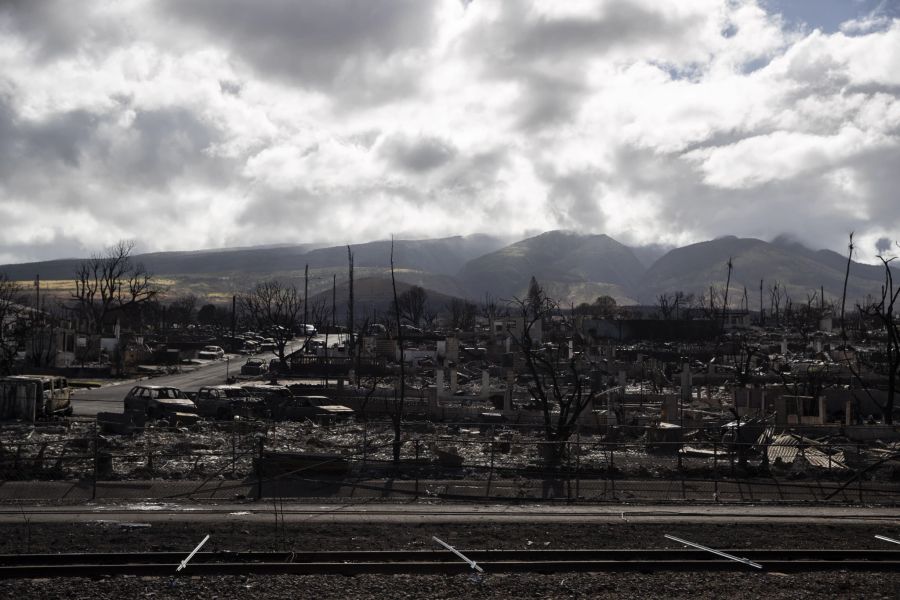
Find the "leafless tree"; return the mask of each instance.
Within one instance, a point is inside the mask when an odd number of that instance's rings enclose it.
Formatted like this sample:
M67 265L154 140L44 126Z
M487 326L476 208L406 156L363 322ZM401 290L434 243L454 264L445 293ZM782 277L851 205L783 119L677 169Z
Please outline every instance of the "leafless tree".
M192 294L186 294L173 299L168 306L168 321L184 328L191 324L195 321L198 299L196 295Z
M895 286L893 279L893 272L890 264L895 259L878 256L885 269L885 278L880 297L865 306L860 307L861 312L865 315L876 318L883 328L886 337L885 344L886 365L888 381L887 398L885 404L881 407L884 422L892 425L898 375L900 375L900 319L895 313L895 307L900 296L900 286Z
M122 313L154 299L159 291L152 275L146 271L142 265L133 262L132 256L134 241L120 241L101 253L94 255L80 264L75 277L75 291L71 297L79 314L86 322L90 333L100 334L109 315Z
M781 305L785 298L784 290L776 280L769 288L770 304L770 313L775 320L775 325L779 327L781 316Z
M54 366L58 350L58 338L63 321L64 321L60 306L55 303L46 304L42 303L43 307L41 311L32 311L30 322L30 331L27 337L28 362L32 366L40 368Z
M677 311L682 294L680 291L673 294L667 293L658 294L657 299L657 306L659 309L662 319L666 320L670 320L677 317Z
M420 286L413 285L399 295L398 300L400 307L401 315L416 327L420 326L427 307L428 296L426 290Z
M471 329L475 323L475 318L477 314L477 306L473 303L464 299L453 297L447 305L447 309L450 317L450 328L454 330L458 329L463 331Z
M22 286L16 282L9 280L5 274L0 274L0 375L8 375L11 371L18 351L28 333L29 326L28 319L28 310L24 303L24 294Z
M841 323L841 329L842 341L846 347L847 339L845 321L845 307L848 283L854 248L853 239L854 232L849 233L848 258L843 285L840 319Z
M399 378L399 398L395 391L394 405L391 412L391 417L394 433L392 445L392 453L394 462L399 464L402 441L402 431L401 427L405 403L406 385L403 334L403 329L400 325L401 321L401 310L397 290L394 268L394 245L392 236L391 245L390 263L393 300L393 307L397 324L397 339L400 353Z
M348 300L347 323L347 341L348 355L352 360L356 357L356 376L358 385L360 359L355 337L355 325L354 321L355 317L354 278L354 257L350 245L347 246L348 262Z
M531 377L530 393L542 412L545 437L547 441L557 443L551 460L559 460L563 457L565 443L574 432L580 415L591 404L594 395L586 375L580 368L575 356L569 356L561 344L554 347L538 345L534 339L535 329L554 317L560 317L571 328L570 319L553 299L547 298L539 284L531 287L528 299L513 299L513 313L523 317L524 325L521 333L509 331L522 354L526 369Z
M286 347L300 323L300 319L307 310L307 306L296 287L292 284L281 283L278 279L259 283L249 292L239 296L238 301L242 312L258 329L266 332L273 338L282 368L286 367Z

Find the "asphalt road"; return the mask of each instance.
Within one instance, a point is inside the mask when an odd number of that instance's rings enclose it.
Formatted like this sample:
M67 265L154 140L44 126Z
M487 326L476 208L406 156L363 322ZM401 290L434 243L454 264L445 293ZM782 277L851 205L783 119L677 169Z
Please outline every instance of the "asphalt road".
M123 399L130 389L140 382L150 385L171 386L187 391L193 392L204 386L225 384L228 377L239 374L240 368L249 357L240 355L229 355L229 360L212 361L196 366L184 367L181 373L150 378L143 380L133 379L108 385L98 388L77 390L72 394L73 414L77 416L95 416L99 412L123 412ZM258 353L254 356L269 360L277 356L273 353ZM292 351L289 345L287 352ZM333 334L330 341L335 340Z
M228 361L212 361L208 364L187 368L180 373L138 380L133 379L93 389L76 390L72 395L73 411L75 416L94 416L99 412L121 412L123 408L123 398L131 388L139 383L145 383L149 385L172 386L185 390L194 391L202 386L224 384L226 380L226 370L237 373L243 363L242 357L237 356Z

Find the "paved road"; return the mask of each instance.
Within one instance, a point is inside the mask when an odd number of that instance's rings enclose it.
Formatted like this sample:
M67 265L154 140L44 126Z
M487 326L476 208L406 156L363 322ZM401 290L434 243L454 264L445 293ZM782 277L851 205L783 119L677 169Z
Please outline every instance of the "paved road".
M240 366L244 362L240 356L234 356L228 361L213 361L197 367L186 367L182 373L149 378L143 382L147 384L173 386L186 390L195 391L201 386L225 384L227 370L230 374L239 372ZM129 380L95 389L76 390L73 394L73 408L75 416L95 416L99 411L118 412L123 411L123 398L131 388L139 382L138 380Z
M144 380L145 384L172 386L177 387L185 391L196 391L201 387L209 385L218 385L226 383L227 376L239 374L240 368L248 357L237 355L229 355L229 360L211 361L196 367L185 367L181 373L156 377ZM73 410L75 416L94 416L99 412L121 412L123 408L123 398L132 387L137 384L137 380L129 380L99 388L78 390L73 395ZM273 353L259 353L255 356L269 360L277 356ZM336 336L332 335L328 342L333 342ZM290 344L287 352L292 351ZM298 349L302 342L297 342ZM321 338L324 342L324 336L316 336Z
M147 385L170 385L188 392L194 392L206 385L219 385L224 384L229 375L233 376L240 373L241 367L246 361L248 357L230 353L229 360L213 361L194 367L184 367L184 372L146 379ZM123 410L122 400L138 380L133 379L95 389L79 390L73 394L73 409L76 416L94 417L99 412L119 412ZM299 349L303 345L303 340L297 340L287 345L287 353L293 352L295 348ZM274 352L262 352L255 356L269 360L277 357ZM328 344L342 341L342 337L334 334L328 336ZM326 343L325 335L317 335L312 339Z

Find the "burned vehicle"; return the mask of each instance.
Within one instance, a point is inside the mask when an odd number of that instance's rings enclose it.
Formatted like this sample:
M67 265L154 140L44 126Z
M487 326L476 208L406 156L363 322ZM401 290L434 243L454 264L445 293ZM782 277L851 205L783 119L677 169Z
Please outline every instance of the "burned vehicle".
M72 415L71 391L65 378L56 376L37 376L24 375L7 377L0 379L0 419L11 419L16 418L34 421L40 419L52 418L57 415Z
M270 407L272 418L278 420L288 420L292 421L308 419L316 423L329 424L347 420L354 416L354 411L349 407L333 403L329 398L322 396L293 396L289 398L284 398L276 405Z
M308 419L318 423L329 424L351 418L355 413L351 408L341 405L334 404L325 396L295 396L288 386L273 384L252 384L241 386L247 391L252 394L263 398L270 418L277 420L285 420L292 421Z
M262 398L239 386L218 385L200 388L195 399L198 414L204 417L211 417L221 420L228 420L238 416L248 418L258 418L267 416L268 412L266 405Z
M248 375L255 376L268 374L269 366L267 360L262 358L250 358L241 367L240 371L241 375Z
M141 413L151 420L156 419L166 420L172 425L190 425L196 423L199 419L196 405L188 398L186 394L176 387L144 385L140 385L132 388L124 399L124 409L126 413Z

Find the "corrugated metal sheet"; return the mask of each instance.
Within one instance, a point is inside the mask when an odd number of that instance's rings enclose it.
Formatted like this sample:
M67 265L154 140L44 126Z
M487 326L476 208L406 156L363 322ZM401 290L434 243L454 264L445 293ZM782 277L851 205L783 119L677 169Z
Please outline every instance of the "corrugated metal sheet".
M813 467L827 469L847 469L843 452L839 451L830 455L822 450L822 445L814 440L791 434L782 434L774 437L768 447L767 453L770 463L774 463L780 459L782 463L790 465L799 459L804 460Z

